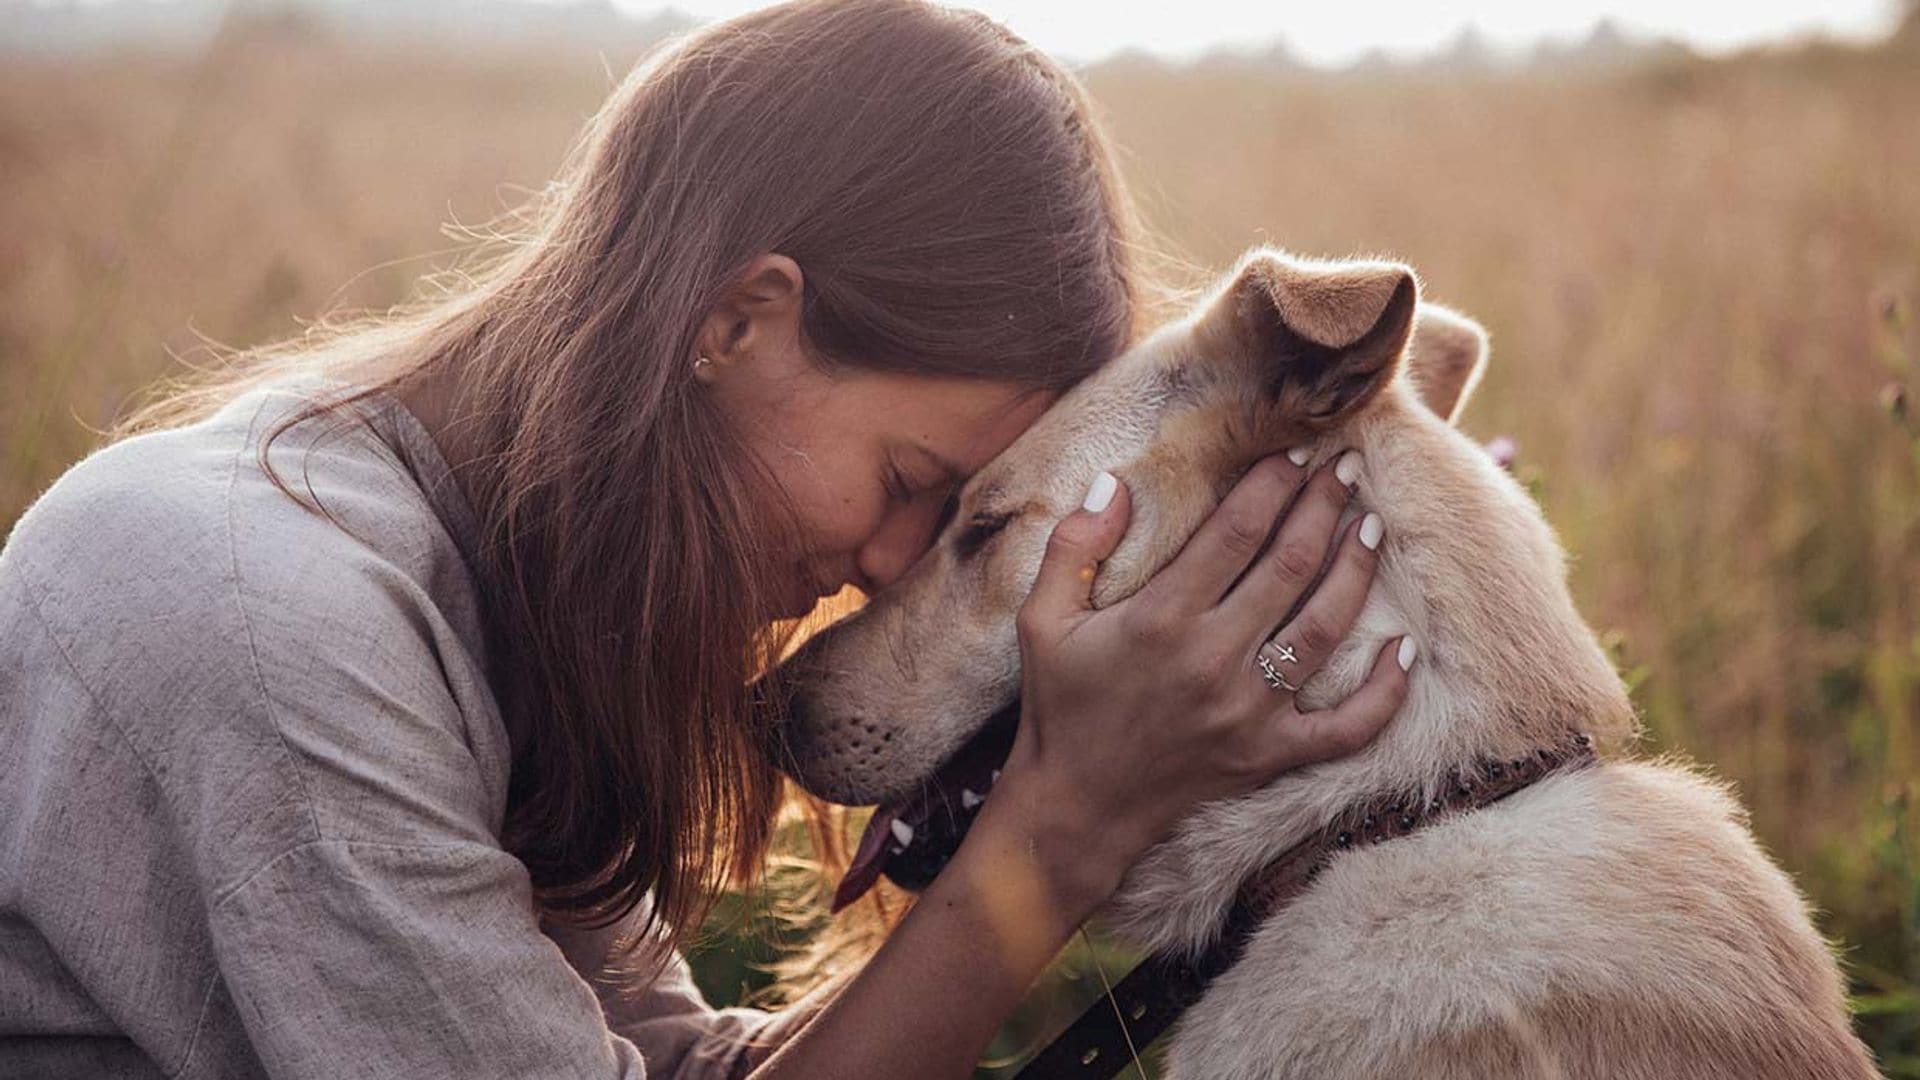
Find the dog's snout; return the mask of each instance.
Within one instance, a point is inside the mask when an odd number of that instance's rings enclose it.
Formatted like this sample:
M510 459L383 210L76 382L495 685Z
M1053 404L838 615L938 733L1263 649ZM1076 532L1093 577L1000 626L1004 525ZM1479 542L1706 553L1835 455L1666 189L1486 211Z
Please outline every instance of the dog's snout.
M807 792L832 802L848 805L868 805L887 795L888 753L896 737L895 724L885 719L862 716L832 716L802 694L791 701L781 733L780 765Z

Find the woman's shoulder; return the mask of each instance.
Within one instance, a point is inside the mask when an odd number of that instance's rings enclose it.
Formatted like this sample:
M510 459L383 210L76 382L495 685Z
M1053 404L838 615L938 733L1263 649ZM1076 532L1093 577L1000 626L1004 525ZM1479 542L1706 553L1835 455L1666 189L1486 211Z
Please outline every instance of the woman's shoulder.
M250 418L265 405L251 393L195 424L137 435L100 449L69 468L25 510L0 551L0 579L24 592L52 633L69 641L70 657L86 668L90 643L107 656L122 655L134 636L151 637L155 627L168 626L172 614L187 614L203 633L212 629L206 617L230 575L233 561L231 497Z
M484 842L501 817L509 752L485 673L479 612L465 558L420 478L424 431L396 436L388 405L348 418L298 419L309 395L268 386L251 391L200 422L115 443L74 466L28 510L0 553L0 621L27 620L22 636L49 643L41 662L57 664L103 719L151 760L198 761L211 746L288 774L323 837L392 836L392 816L354 787L404 761L420 801L433 795L444 812L404 833L443 838L448 820L470 823L459 835ZM297 420L268 445L275 481L261 462L262 440L288 418Z
M258 594L264 608L284 605L288 615L365 602L356 586L379 584L385 570L451 587L446 561L462 562L461 550L415 471L417 465L378 422L391 419L383 408L356 406L343 415L305 417L304 407L317 399L313 382L293 381L256 387L199 422L131 437L101 449L70 468L20 518L0 555L6 574L23 578L57 613L97 626L210 607L231 594Z
M29 508L0 552L0 581L22 590L77 672L138 695L193 671L207 688L231 694L268 693L351 666L360 678L425 692L422 680L440 678L434 655L451 650L481 653L480 617L462 539L470 529L441 505L457 497L426 434L389 399L375 399L329 416L305 416L323 388L303 380L257 386L199 422L120 440L74 465Z

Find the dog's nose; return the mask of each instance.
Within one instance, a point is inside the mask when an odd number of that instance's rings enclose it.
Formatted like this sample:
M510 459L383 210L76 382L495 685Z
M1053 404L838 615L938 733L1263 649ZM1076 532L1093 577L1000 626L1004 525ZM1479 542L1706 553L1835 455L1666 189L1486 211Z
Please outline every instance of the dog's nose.
M791 703L785 723L780 726L773 762L811 795L842 805L870 805L879 790L880 764L894 735L891 725L863 717L828 716L802 695Z
M821 770L821 766L836 757L840 740L830 734L830 725L821 722L821 715L814 700L804 694L794 694L787 699L771 732L772 756L776 765L803 786L812 791L811 779Z

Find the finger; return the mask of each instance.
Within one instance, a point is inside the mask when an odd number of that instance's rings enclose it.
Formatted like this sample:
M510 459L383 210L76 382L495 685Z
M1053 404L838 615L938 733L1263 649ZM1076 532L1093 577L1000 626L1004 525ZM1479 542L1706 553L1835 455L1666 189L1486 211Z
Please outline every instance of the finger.
M1418 648L1410 635L1388 641L1378 654L1366 681L1345 700L1333 708L1302 713L1290 702L1275 730L1278 763L1275 773L1350 754L1368 745L1395 715L1407 697L1410 684L1410 672L1417 660Z
M1143 591L1153 595L1156 603L1175 613L1190 614L1211 609L1266 545L1280 516L1306 477L1306 471L1287 455L1271 455L1254 464L1188 540L1174 559L1151 579ZM1305 462L1305 454L1296 450L1292 455Z
M1091 588L1100 562L1112 553L1126 529L1131 505L1126 487L1109 473L1102 471L1091 486L1081 508L1065 516L1052 531L1036 578L1022 611L1022 620L1034 622L1057 622L1083 613L1091 607Z
M1361 461L1358 452L1348 451L1334 465L1317 470L1281 525L1275 538L1221 602L1222 609L1230 613L1228 621L1250 635L1277 623L1298 607L1321 576L1334 542L1340 518L1353 495L1352 482L1358 478Z
M1276 630L1270 629L1272 612L1246 600L1244 587L1228 600L1241 605L1232 613L1222 609L1217 620L1209 620L1210 627L1255 643L1247 665L1272 689L1295 691L1316 673L1346 637L1363 608L1377 562L1376 551L1384 530L1378 516L1370 513L1349 525L1338 545L1332 568L1297 613Z
M1296 657L1286 668L1296 665L1304 677L1313 674L1351 630L1363 609L1379 563L1379 549L1384 539L1384 523L1378 515L1370 512L1348 524L1337 543L1330 568L1285 623L1274 629L1274 620L1292 586L1290 582L1269 590L1275 595L1263 598L1256 583L1242 583L1223 603L1216 617L1231 632L1264 648L1266 655L1278 662L1289 652ZM1263 555L1263 565L1272 565L1279 560ZM1288 676L1297 684L1304 679Z

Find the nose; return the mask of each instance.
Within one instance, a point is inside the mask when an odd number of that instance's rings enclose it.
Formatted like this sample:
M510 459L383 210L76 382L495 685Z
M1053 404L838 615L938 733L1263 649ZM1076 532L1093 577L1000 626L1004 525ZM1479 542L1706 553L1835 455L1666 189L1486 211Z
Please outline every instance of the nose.
M942 516L942 502L922 499L888 514L876 531L859 550L855 561L859 572L874 589L884 588L904 575L928 550L936 537Z

